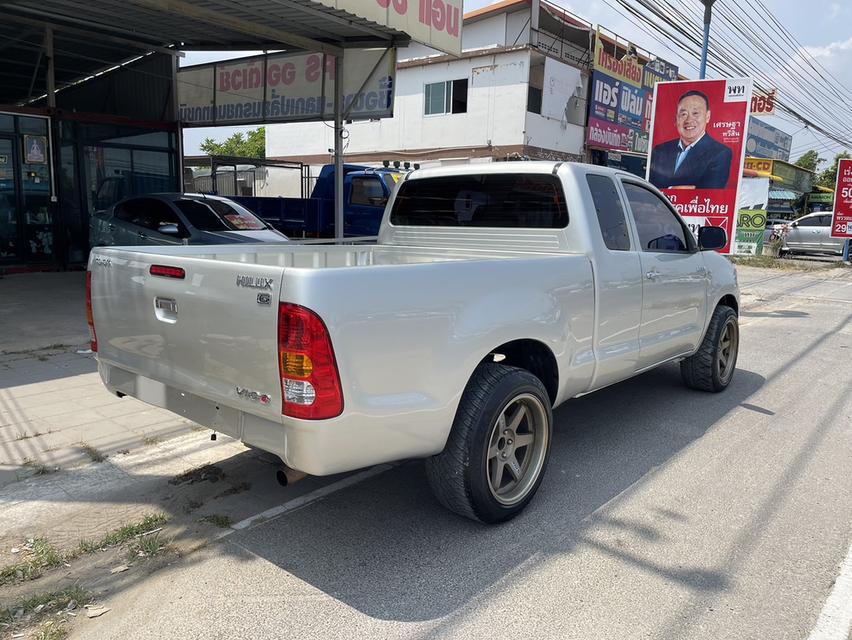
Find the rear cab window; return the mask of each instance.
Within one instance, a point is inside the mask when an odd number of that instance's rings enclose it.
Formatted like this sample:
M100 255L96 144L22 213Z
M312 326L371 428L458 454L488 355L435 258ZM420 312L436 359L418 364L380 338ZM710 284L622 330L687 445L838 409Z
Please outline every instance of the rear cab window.
M520 173L501 173L432 177L409 180L401 184L391 212L390 224L400 226L424 226L561 229L568 225L568 213L561 182L558 177L548 174Z

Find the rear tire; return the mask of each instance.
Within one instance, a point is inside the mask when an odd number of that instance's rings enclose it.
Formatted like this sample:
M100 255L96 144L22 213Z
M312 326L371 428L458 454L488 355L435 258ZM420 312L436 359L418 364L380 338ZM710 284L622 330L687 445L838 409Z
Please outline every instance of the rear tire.
M702 343L696 353L680 362L683 382L690 388L703 391L716 392L723 391L730 383L735 372L739 342L739 329L736 311L729 307L720 304L715 309Z
M541 483L549 457L552 434L552 411L549 396L538 378L525 370L494 363L483 363L476 369L463 394L445 449L439 454L426 460L426 473L433 492L440 503L450 510L462 516L485 523L504 522L518 515L532 499Z

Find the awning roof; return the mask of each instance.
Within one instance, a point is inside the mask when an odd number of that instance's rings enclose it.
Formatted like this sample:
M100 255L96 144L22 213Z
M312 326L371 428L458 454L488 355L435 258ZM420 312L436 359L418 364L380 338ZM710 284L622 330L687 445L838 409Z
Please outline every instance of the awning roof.
M153 51L166 49L207 50L262 50L266 49L323 51L333 55L345 48L403 46L411 40L407 34L310 0L242 0L235 2L219 0L61 0L19 0L3 4L3 19L0 23L0 103L23 103L46 92L44 51L45 27L54 29L54 58L56 85L58 89Z
M794 200L800 197L800 194L790 190L774 188L769 188L769 198L776 200Z

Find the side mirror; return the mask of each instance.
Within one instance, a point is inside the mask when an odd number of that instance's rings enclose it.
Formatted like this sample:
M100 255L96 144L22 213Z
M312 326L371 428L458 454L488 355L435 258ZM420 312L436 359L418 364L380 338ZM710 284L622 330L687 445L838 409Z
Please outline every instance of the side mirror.
M792 222L790 226L793 228L797 228L799 226L798 222Z
M727 244L727 234L724 228L712 226L704 226L699 228L698 235L698 243L700 250L716 250L724 248Z
M178 236L179 234L179 230L177 224L170 223L158 226L158 232L169 235Z

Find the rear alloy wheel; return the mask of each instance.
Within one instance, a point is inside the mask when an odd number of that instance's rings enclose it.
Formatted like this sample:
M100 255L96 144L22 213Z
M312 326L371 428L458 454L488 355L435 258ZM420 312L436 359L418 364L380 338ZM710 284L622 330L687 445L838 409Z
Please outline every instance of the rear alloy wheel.
M549 437L547 426L547 412L540 399L531 394L522 394L510 400L493 426L489 447L486 453L486 469L492 496L500 503L509 506L518 503L528 495L539 475L545 459Z
M484 363L477 368L466 388L444 451L426 461L427 476L436 497L444 506L460 515L486 523L503 522L516 516L532 499L542 480L549 455L552 430L552 415L550 399L540 380L528 371L494 363Z

